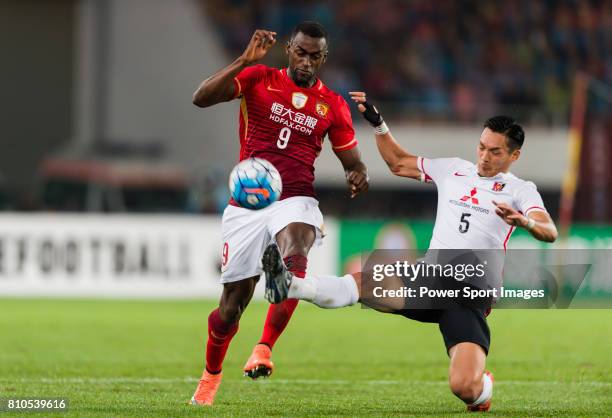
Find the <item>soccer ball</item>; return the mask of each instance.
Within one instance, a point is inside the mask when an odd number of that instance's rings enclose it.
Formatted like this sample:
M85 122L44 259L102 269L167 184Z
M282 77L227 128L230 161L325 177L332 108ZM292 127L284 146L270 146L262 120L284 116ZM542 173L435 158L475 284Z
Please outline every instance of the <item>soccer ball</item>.
M242 161L233 168L229 178L229 187L231 196L236 203L242 207L249 209L261 209L266 207L280 198L282 190L282 182L281 177L278 171L271 163L264 159L258 158L249 158Z

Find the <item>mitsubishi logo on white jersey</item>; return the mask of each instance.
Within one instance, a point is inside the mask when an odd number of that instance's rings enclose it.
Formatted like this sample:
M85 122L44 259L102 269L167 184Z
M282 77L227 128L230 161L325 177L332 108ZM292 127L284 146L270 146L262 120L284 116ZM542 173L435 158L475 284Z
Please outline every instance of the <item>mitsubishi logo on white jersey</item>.
M471 199L471 203L474 204L478 205L479 203L478 198L475 197L477 193L477 191L476 187L473 187L471 191L469 197L468 195L464 195L460 200L464 202L465 202Z

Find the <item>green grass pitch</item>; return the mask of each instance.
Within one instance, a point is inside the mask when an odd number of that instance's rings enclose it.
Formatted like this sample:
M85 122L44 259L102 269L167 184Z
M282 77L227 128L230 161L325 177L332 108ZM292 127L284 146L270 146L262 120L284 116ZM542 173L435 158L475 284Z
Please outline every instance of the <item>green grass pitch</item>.
M207 314L217 304L210 301L166 301L14 300L0 299L0 397L67 397L70 403L69 412L50 416L161 416L165 417L274 415L279 416L452 416L464 413L464 405L449 392L446 382L447 359L437 327L354 307L336 311L324 310L302 303L274 351L276 371L269 380L252 382L242 376L242 367L260 334L267 304L254 301L243 317L240 330L229 349L224 368L224 378L214 408L187 406L203 366ZM496 310L490 318L493 340L488 366L497 377L491 416L612 416L612 310Z

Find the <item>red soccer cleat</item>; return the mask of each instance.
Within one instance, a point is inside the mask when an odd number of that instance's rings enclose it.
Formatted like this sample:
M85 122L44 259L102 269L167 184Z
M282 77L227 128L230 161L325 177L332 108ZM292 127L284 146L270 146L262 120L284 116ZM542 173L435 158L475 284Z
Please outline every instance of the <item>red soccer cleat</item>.
M222 373L212 374L205 370L199 382L197 389L191 399L191 405L212 406L216 393L221 382Z
M488 399L488 400L481 404L477 405L467 405L467 410L470 412L488 412L491 406L491 398ZM485 370L485 374L489 376L492 382L493 384L494 382L494 378L493 374L489 371Z
M272 374L274 367L274 363L270 360L271 356L271 350L266 344L257 344L254 348L251 355L247 361L243 369L244 371L244 375L255 380L260 377L268 377Z

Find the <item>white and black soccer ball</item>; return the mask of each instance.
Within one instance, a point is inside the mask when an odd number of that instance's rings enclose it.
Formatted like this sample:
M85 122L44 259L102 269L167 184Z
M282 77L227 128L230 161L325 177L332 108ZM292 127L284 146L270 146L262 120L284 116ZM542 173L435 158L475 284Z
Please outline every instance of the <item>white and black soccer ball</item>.
M280 198L282 191L282 182L281 177L277 169L268 161L264 159L252 157L244 160L237 164L233 169L229 178L229 187L231 196L236 203L242 207L249 209L261 209L266 207Z

